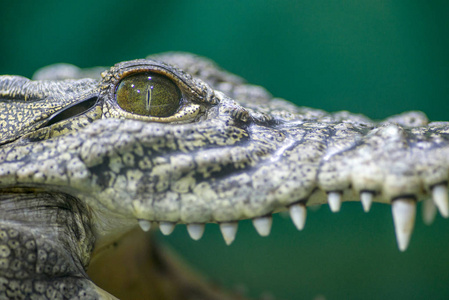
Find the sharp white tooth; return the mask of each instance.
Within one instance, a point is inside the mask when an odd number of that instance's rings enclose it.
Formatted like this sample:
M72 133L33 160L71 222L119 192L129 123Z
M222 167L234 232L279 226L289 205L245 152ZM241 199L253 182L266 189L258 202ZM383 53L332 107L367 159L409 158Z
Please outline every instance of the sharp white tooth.
M175 227L176 223L170 222L160 222L159 225L160 231L165 235L170 235L173 231Z
M400 251L404 251L407 249L414 226L415 219L416 213L416 201L412 199L398 199L392 202L392 212L395 229L396 236L398 247Z
M373 194L370 192L361 192L360 196L362 205L363 207L364 212L369 212L370 209L373 201Z
M298 204L291 205L289 209L291 219L298 230L302 230L304 227L306 219L307 214L307 210L304 204Z
M267 236L270 234L272 222L272 217L270 216L266 217L262 217L256 218L252 220L254 226L256 230L259 234L261 236Z
M138 219L139 226L140 226L142 230L146 232L150 230L151 226L151 222L149 221L140 219L139 221Z
M441 184L433 187L432 192L432 198L440 213L443 217L448 218L449 216L449 207L448 190L446 186L447 185Z
M205 229L205 225L204 224L200 224L194 223L192 224L188 224L187 227L188 232L190 236L193 240L198 240L201 238L203 234Z
M339 212L341 207L342 202L341 195L339 192L329 192L328 195L328 203L331 211L335 213L335 212Z
M227 245L230 245L234 240L237 232L238 226L238 222L229 222L225 223L220 223L220 229L224 239Z
M437 209L431 198L424 200L422 204L422 216L423 222L427 225L431 225L435 219L437 211Z

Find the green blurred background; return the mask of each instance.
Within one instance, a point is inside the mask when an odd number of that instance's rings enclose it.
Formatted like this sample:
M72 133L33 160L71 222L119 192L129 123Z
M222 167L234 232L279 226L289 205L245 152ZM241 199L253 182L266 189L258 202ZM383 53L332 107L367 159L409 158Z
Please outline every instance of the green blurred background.
M151 53L176 50L193 52L211 58L227 69L244 77L250 82L264 86L272 93L301 105L325 109L329 111L348 110L379 119L407 110L423 110L431 120L449 120L449 1L389 1L370 0L362 1L321 0L311 1L173 1L27 1L2 1L0 12L0 74L18 74L30 77L36 69L57 62L67 62L83 67L102 65L109 66L119 61L145 57ZM297 233L289 219L277 216L269 238L259 238L248 221L242 222L235 243L226 248L216 225L209 225L201 242L194 242L189 239L182 225L169 238L161 237L211 279L228 287L243 290L253 297L271 293L278 299L313 299L321 294L327 299L449 299L449 221L438 216L432 227L425 226L418 217L409 249L403 254L397 250L389 205L374 205L370 214L364 214L359 203L345 203L340 213L332 215L326 205L316 212L310 212L305 230Z

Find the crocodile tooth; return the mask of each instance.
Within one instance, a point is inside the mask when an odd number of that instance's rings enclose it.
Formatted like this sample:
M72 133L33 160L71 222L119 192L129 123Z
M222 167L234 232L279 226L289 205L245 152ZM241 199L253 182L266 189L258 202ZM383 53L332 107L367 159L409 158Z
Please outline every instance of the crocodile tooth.
M392 205L392 212L395 229L396 237L399 250L403 252L407 249L413 229L415 220L416 212L416 202L414 199L406 198L402 198L393 201L391 205Z
M165 235L170 235L173 231L175 227L176 223L170 222L160 222L159 225L160 231Z
M361 201L363 208L364 212L369 212L370 209L373 201L373 194L370 192L361 192L360 195Z
M205 228L205 226L204 224L194 223L192 224L188 224L187 226L187 230L190 236L193 240L199 240L202 236L204 232Z
M331 211L335 213L335 212L339 212L341 207L342 202L341 195L339 192L329 192L328 195L328 203Z
M220 223L220 229L224 239L227 245L230 245L234 240L237 232L238 226L238 222L228 222L224 223Z
M432 190L432 198L440 213L443 217L448 218L449 216L449 208L448 191L446 185L442 184L441 184L434 186Z
M265 237L263 236L267 236L270 234L272 222L272 218L271 216L268 216L264 217L254 218L252 221L255 228L259 235Z
M300 203L292 205L289 207L290 216L294 224L298 230L302 230L304 227L306 219L307 214L307 210L304 204L298 204Z
M437 209L431 198L424 200L422 204L422 216L423 222L427 225L431 225L434 221L436 216L437 210Z
M151 222L146 220L140 219L139 221L138 219L139 226L140 226L142 230L146 232L150 230L151 226Z

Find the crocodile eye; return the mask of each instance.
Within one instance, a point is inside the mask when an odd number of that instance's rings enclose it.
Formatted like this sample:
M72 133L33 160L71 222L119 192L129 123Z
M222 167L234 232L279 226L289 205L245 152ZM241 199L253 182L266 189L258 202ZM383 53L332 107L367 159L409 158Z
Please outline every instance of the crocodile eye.
M126 111L136 114L147 116L160 117L167 117L176 113L180 106L181 96L180 90L178 88L171 80L164 76L156 73L146 72L126 77L121 81L116 90L116 100L119 106Z

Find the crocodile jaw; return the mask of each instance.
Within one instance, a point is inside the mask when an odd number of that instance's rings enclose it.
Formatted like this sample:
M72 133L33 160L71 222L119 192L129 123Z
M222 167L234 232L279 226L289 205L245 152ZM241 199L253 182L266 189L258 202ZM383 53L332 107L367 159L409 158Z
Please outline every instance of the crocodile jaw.
M400 250L406 249L414 223L416 201L431 194L442 215L447 216L447 172L447 149L432 140L420 141L420 147L409 151L406 143L411 143L407 134L415 134L423 128L409 130L394 124L381 126L367 134L353 137L356 144L343 144L337 138L333 139L325 133L332 127L335 137L340 136L337 126L343 131L354 128L353 123L345 126L322 123L315 126L311 124L285 123L273 129L259 124L248 124L236 134L234 128L216 123L213 127L217 132L237 136L234 143L215 144L205 151L204 144L195 145L200 149L195 155L180 152L176 146L172 152L166 150L176 137L179 145L193 137L186 133L193 130L186 126L180 133L179 128L128 120L105 119L97 121L74 136L62 136L52 140L40 142L41 151L37 154L30 154L23 145L12 145L8 153L24 160L14 177L7 162L2 164L2 184L32 187L39 181L50 189L69 193L87 202L97 217L97 230L101 236L128 230L138 220L143 229L148 230L152 222L159 222L166 233L170 233L175 223L186 223L191 238L200 239L206 222L218 222L226 242L230 244L235 237L238 220L251 218L260 235L265 236L270 233L272 213L288 209L298 229L302 229L306 216L305 206L329 202L331 211L338 212L342 202L356 200L359 193L367 210L373 202L393 203L392 210ZM164 149L163 156L155 156L149 162L143 153L158 153L158 149ZM204 121L202 127L196 126L193 134L212 127ZM51 160L47 159L56 147L62 151ZM65 176L55 176L61 173L56 166L65 166ZM214 137L226 141L224 135ZM301 138L292 135L299 132ZM325 141L329 148L323 147Z
M372 202L393 203L393 213L398 235L407 235L411 232L416 202L431 195L443 216L448 216L447 202L448 160L447 123L428 123L424 115L417 113L408 113L377 123L365 117L344 112L330 114L319 110L296 107L281 99L274 99L262 88L244 84L225 74L223 82L209 84L166 65L189 88L190 98L203 109L190 121L166 123L145 122L141 117L126 115L127 119L113 110L115 85L124 73L123 68L144 68L147 64L161 66L153 61L138 60L119 64L104 74L103 79L96 88L89 80L90 91L101 91L99 95L102 115L100 119L91 118L83 127L46 140L29 140L26 136L2 147L0 177L2 187L44 187L49 190L69 194L82 200L96 213L98 221L97 230L101 236L127 228L139 220L143 229L148 229L150 222L159 222L166 233L170 232L174 224L187 223L190 235L197 239L201 237L203 224L209 222L220 223L227 243L232 242L236 229L236 222L243 219L252 219L260 235L268 235L271 223L270 215L275 212L289 209L298 228L302 228L305 220L305 206L329 202L332 211L339 211L342 202L361 198L366 211ZM400 249L406 248L406 242L400 241Z

